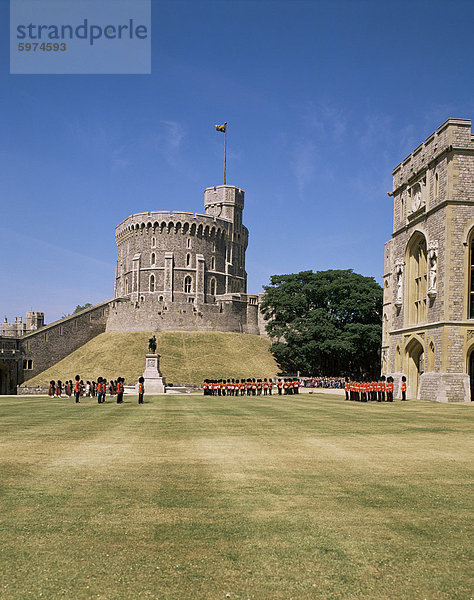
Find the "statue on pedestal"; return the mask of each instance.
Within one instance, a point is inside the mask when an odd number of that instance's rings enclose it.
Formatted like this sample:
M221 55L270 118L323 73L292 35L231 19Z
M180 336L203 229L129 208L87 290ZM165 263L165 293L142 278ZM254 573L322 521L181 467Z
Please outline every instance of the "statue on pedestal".
M157 344L156 343L156 338L154 334L153 337L149 339L148 345L148 349L154 354L156 353Z

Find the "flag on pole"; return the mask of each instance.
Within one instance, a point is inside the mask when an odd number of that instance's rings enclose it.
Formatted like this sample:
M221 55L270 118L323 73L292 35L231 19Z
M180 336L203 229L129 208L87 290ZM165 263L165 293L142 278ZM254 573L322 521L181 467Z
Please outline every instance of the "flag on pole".
M215 125L216 129L216 131L222 132L226 133L226 129L227 123L222 124L224 125Z

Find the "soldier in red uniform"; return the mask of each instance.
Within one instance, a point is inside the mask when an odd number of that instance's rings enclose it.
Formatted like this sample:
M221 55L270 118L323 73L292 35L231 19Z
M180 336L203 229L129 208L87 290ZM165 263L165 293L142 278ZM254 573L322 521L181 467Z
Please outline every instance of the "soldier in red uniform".
M144 391L145 393L144 384L144 378L142 375L139 379L138 392L138 404L143 404L144 402L143 397L144 399Z
M296 377L293 381L293 392L294 394L298 394L299 392L299 379L297 378Z
M402 383L401 387L402 397L402 401L406 401L406 395L407 385L406 381L407 381L405 376L402 376Z
M386 386L387 392L387 401L389 402L393 402L393 394L394 386L393 379L390 375L387 379L387 388Z

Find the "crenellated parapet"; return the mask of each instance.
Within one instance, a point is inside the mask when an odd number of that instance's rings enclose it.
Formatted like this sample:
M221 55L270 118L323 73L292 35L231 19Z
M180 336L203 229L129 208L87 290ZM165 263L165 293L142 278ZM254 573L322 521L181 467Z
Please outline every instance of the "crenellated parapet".
M471 119L448 119L393 170L393 193L396 193L401 186L409 184L434 163L435 163L444 155L452 149L459 149L474 150L474 137L471 131Z
M176 233L195 235L216 236L229 235L232 231L232 221L214 216L206 214L178 211L154 211L152 212L136 213L129 216L120 223L116 228L116 239L117 243L136 232L144 230L153 231L160 234L169 233L178 234Z
M466 197L472 195L473 184L468 166L474 155L474 137L471 131L471 119L448 119L393 170L393 191L388 193L394 199L394 234L404 228L423 221L429 213L440 209L448 203L464 202Z

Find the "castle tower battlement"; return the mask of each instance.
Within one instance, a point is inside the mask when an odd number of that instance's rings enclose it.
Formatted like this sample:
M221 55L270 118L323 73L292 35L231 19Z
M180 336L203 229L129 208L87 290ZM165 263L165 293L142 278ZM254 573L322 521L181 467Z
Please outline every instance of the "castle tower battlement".
M115 302L106 327L110 330L143 329L158 330L162 328L232 331L259 333L258 305L252 296L247 295L247 274L245 268L245 254L248 244L248 229L243 225L244 191L236 186L222 185L206 188L204 195L205 214L181 211L156 211L135 213L123 220L116 228L118 255L115 280Z

